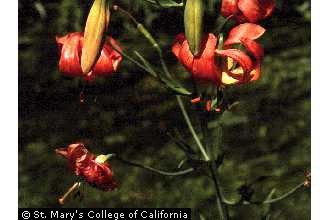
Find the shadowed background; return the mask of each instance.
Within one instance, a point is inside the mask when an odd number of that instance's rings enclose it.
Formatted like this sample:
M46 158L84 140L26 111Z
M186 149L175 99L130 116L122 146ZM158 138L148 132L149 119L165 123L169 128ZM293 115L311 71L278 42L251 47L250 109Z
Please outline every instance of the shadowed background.
M54 36L76 31L82 31L91 1L65 0L60 1L50 0L40 1L26 0L19 2L19 178L19 207L60 207L56 200L77 180L67 168L66 161L54 153L54 149L79 141L84 142L93 153L117 153L127 159L165 170L175 170L184 155L166 135L166 130L173 132L178 129L184 138L193 143L175 99L163 86L130 62L124 59L118 72L109 78L99 78L90 85L78 79L66 78L58 72L57 65L59 54ZM223 118L223 148L225 156L221 174L226 197L230 199L239 199L237 190L240 186L253 182L254 199L262 200L272 188L276 188L275 196L280 195L304 180L304 172L310 168L310 2L302 0L277 1L277 7L273 16L260 24L268 30L261 40L265 48L262 79L255 83L226 89L225 94L229 100L241 102L235 111ZM102 192L88 186L83 186L81 198L69 197L63 207L192 207L195 220L201 214L208 219L217 219L214 188L210 179L193 174L179 177L165 177L115 161L110 161L119 184L118 190L111 192ZM185 83L188 75L172 54L170 48L175 35L183 31L183 14L181 9L160 9L141 0L115 1L128 10L152 32L162 47L171 72ZM262 219L269 213L272 219L310 220L310 190L304 187L287 199L269 206L241 206L230 209L233 219L247 220ZM137 31L129 20L117 13L111 16L109 33L118 40L129 54L137 50L154 63L159 63L156 53ZM218 14L219 1L208 1L205 31L212 31L216 27ZM83 90L84 103L80 103L79 93ZM261 176L268 176L260 181L254 181ZM189 111L189 99L184 98Z

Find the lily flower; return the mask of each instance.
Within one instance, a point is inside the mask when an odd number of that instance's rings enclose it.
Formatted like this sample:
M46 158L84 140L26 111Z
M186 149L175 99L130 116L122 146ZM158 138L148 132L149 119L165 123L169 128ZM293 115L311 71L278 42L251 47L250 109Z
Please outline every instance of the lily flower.
M81 62L82 47L84 42L83 33L79 32L73 32L75 33L70 33L62 37L56 37L56 39L58 46L61 51L61 54L59 62L59 68L61 72L65 75L73 77L85 77L86 81L92 79L96 76L109 76L116 72L122 60L121 54L114 50L111 45L113 45L117 50L121 51L119 44L112 38L108 36L104 44L99 57L97 61L88 75L84 75L80 64ZM111 44L108 42L110 40Z
M212 84L218 87L233 84L238 84L245 83L259 79L261 71L261 63L264 54L262 46L254 41L256 39L260 37L265 31L265 29L258 25L250 23L246 23L234 27L230 32L221 50L217 49L218 39L211 33L207 34L202 41L200 52L198 55L194 56L189 48L188 42L183 34L179 34L176 38L172 47L172 51L185 68L191 73L194 80L195 81L200 84ZM244 46L247 52L232 47L237 44L240 44ZM216 58L220 55L220 63Z
M233 17L237 22L241 23L248 22L255 23L271 15L273 11L275 8L275 1L273 0L224 0L222 1L221 10L221 14L225 17L233 16Z
M81 177L88 183L92 186L104 191L110 191L114 190L117 186L117 182L113 179L113 173L111 167L109 163L105 162L108 158L108 155L100 155L97 157L93 154L88 151L84 144L80 143L74 143L76 144L71 144L66 148L61 148L55 150L57 154L61 155L67 159L69 167L77 176Z

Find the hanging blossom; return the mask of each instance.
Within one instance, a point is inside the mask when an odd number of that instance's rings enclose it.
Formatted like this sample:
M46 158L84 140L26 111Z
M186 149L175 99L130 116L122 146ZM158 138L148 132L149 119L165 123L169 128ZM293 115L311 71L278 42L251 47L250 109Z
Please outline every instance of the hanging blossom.
M176 38L172 47L172 51L185 68L192 74L194 81L201 84L212 84L218 86L246 83L259 79L261 72L261 64L264 54L262 46L253 40L258 39L265 31L265 29L258 25L250 23L245 23L235 27L229 32L228 36L223 45L223 49L217 49L218 39L211 32L204 37L201 43L200 53L194 57L189 48L188 42L183 34L179 34ZM246 50L233 49L236 44L243 45ZM223 59L217 60L217 56Z
M224 0L222 1L221 10L221 14L225 17L227 17L232 16L237 22L241 23L248 22L255 23L271 15L275 8L275 0Z
M84 144L80 143L74 143L76 144L71 144L66 148L56 149L56 153L65 157L68 161L69 168L78 176L84 178L84 180L92 186L104 191L110 191L114 190L117 186L117 182L113 179L113 173L111 167L109 163L105 162L108 157L105 155L100 155L97 157L93 154L88 151Z
M122 60L122 55L112 48L113 45L117 50L122 51L119 45L114 39L109 36L107 38L100 53L99 57L95 64L91 70L87 75L84 75L80 64L81 60L82 49L84 40L83 33L79 32L73 32L75 33L70 33L62 37L56 37L56 39L58 46L61 51L61 54L59 62L59 68L61 72L65 75L73 77L85 77L86 81L92 79L96 76L107 76L112 75L112 73L116 72Z

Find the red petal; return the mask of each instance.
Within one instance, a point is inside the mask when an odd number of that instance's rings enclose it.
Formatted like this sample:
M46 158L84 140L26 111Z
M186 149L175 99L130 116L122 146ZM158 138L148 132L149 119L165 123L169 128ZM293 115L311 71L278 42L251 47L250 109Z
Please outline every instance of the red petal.
M249 22L250 22L254 23L263 18L264 18L265 12L259 0L239 0L238 5L238 7L242 12Z
M201 46L201 55L199 56L195 56L194 59L193 64L193 68L192 72L195 79L199 81L204 82L206 83L211 81L217 85L220 81L219 78L220 70L216 64L215 60L215 56L214 52L216 48L217 44L217 38L212 34L208 34L203 40Z
M262 27L256 24L250 23L243 23L245 24L241 24L235 27L230 31L226 40L224 43L225 46L237 43L241 43L240 39L243 38L247 38L253 40L254 40L262 36L265 31L266 30Z
M121 54L114 50L109 43L106 42L104 45L99 58L93 69L93 74L97 76L98 74L99 76L104 75L102 76L110 75L117 70L122 59L122 58ZM110 37L108 37L108 39L111 43L114 46L120 51L122 50L121 49L119 45L115 40Z
M262 60L264 55L264 51L262 46L256 42L250 39L246 38L241 38L241 41L242 43L245 47L258 61Z
M255 81L259 79L261 75L261 64L259 63L257 63L254 70L252 70L250 74L252 78L251 77L251 81Z
M106 191L112 190L116 188L117 187L117 183L116 182L113 178L113 174L110 165L107 163L98 163L94 161L91 161L89 165L81 169L81 176L91 185L99 189Z
M265 18L271 15L275 8L275 0L263 0L261 4L263 5L265 11L265 15L264 18Z
M184 34L182 33L178 35L177 35L173 43L172 50L173 54L178 58L179 58L179 54L182 47L183 42L186 40Z
M225 17L227 17L231 15L235 15L239 13L238 7L237 4L238 0L224 0L222 1L221 10L221 14Z
M185 38L183 34L179 34L176 38L172 47L172 51L185 68L191 73L194 79L200 83L209 83L211 82L217 84L219 83L219 77L220 71L216 64L214 52L216 48L217 42L217 38L213 34L209 34L203 38L201 45L201 50L199 56L194 56L191 52L189 48L188 42Z
M244 72L244 73L248 73L252 70L253 66L253 63L249 56L247 55L243 52L239 50L235 49L229 49L225 50L217 50L214 52L222 57L229 57L238 62L242 68Z
M57 37L56 39L58 44L61 49L61 55L59 63L59 68L61 72L67 75L72 76L80 76L82 75L82 71L80 65L81 47L81 43L82 33L81 33L75 32L77 33L72 33L67 35L63 37Z
M59 149L55 149L55 152L60 155L61 155L66 158L67 158L67 148L57 148Z
M239 0L238 5L238 7L247 18L249 22L250 22L254 23L271 15L271 14L275 8L275 1L273 0Z
M173 53L174 53L185 68L190 72L192 72L194 56L190 51L188 42L184 36L185 35L179 34L176 38L176 40L172 48Z

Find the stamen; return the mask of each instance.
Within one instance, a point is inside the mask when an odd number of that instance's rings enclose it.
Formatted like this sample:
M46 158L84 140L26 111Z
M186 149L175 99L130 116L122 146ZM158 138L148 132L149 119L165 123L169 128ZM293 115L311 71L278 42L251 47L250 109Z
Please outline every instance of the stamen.
M68 190L63 196L58 199L59 204L64 205L64 202L66 198L67 197L75 190L79 188L80 184L80 182L75 182Z
M211 106L212 104L212 103L209 99L206 104L206 109L208 112L211 111L211 107L213 106Z
M194 103L199 103L201 101L201 97L198 97L193 99L192 98L191 103L196 104Z

